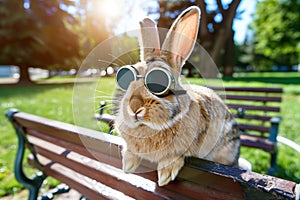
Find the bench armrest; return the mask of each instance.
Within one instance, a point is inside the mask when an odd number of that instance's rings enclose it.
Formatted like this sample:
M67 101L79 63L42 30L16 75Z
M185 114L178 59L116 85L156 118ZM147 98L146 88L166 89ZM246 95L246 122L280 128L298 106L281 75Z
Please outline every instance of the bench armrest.
M6 116L12 124L15 130L18 140L18 146L15 159L14 166L14 171L16 180L23 185L29 190L29 195L28 199L31 200L37 199L39 192L40 187L41 187L43 182L47 176L43 171L43 167L40 163L37 158L36 152L31 144L27 139L26 134L24 131L25 130L23 126L18 124L14 119L14 115L18 114L18 110L13 108L13 109L8 110L5 114ZM32 178L29 178L24 172L23 163L25 152L25 148L28 148L32 154L33 155L33 159L36 166L40 171L35 174Z
M282 120L282 117L278 117L280 116L276 117L272 117L270 121L271 125L270 130L269 140L275 143L277 143L277 137L279 130L279 125Z

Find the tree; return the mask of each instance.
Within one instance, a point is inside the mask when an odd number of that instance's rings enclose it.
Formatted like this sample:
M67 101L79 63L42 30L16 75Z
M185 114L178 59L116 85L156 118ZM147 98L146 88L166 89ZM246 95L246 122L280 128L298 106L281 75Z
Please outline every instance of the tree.
M106 25L106 16L101 15L99 9L102 5L101 4L105 1L93 0L78 0L76 7L77 12L76 14L76 18L78 19L80 23L80 27L77 33L80 37L81 57L85 58L90 51L98 44L102 42L104 40L108 38L111 33L110 31Z
M200 31L199 29L198 39L200 43L209 53L212 58L218 65L223 67L223 76L231 76L233 72L234 58L234 44L233 40L234 34L232 27L233 21L236 15L236 11L239 4L241 0L233 0L227 4L221 1L222 0L217 0L212 4L207 1L203 0L199 0L165 1L159 1L160 7L159 11L160 17L158 21L158 26L160 27L169 28L171 24L177 16L179 14L186 8L192 5L199 5L202 13L201 14ZM211 74L212 77L217 75L215 74Z
M0 3L0 16L1 20L0 25L0 63L8 65L16 65L20 67L20 77L19 84L29 84L31 83L28 70L29 67L37 67L47 69L52 66L66 66L65 63L68 62L72 67L76 66L74 62L71 59L78 57L79 48L77 35L70 31L69 26L74 25L77 23L76 19L64 9L73 4L73 2L68 0L50 0L52 1L36 0L25 1L19 0L2 0Z
M235 61L236 65L240 67L243 70L247 70L247 68L249 65L254 59L254 54L253 50L254 46L253 43L246 38L243 44L240 44L236 45Z
M258 1L257 7L253 24L254 35L256 45L255 46L255 53L259 55L264 58L264 63L268 62L270 66L271 65L287 66L290 67L299 63L300 63L300 17L299 13L300 9L300 2L296 0L267 0L263 1Z

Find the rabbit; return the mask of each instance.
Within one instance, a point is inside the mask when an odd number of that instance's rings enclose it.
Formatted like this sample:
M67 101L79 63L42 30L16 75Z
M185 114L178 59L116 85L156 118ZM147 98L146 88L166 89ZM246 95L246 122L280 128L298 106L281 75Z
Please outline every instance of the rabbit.
M144 159L157 163L158 185L163 186L174 180L183 166L185 157L193 156L228 165L238 166L240 141L239 132L234 117L218 95L208 88L196 85L183 85L180 80L182 67L194 48L198 32L200 16L200 8L192 6L182 12L171 26L161 47L157 27L151 19L146 18L140 22L141 31L140 50L141 61L133 65L122 68L125 72L130 71L133 78L129 83L124 83L124 93L119 105L120 109L115 120L115 129L124 140L126 144L122 150L122 160L123 170L127 173L133 173ZM154 86L145 81L153 71L162 74L171 74L168 80L173 84L168 84L167 90L162 93L156 92ZM118 87L123 87L121 80ZM155 78L153 73L151 78Z

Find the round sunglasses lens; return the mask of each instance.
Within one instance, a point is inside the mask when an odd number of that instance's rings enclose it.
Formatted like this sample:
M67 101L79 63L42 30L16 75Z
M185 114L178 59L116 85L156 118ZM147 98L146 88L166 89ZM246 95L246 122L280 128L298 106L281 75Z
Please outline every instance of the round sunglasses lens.
M166 92L169 88L170 84L170 78L167 73L161 70L153 70L149 72L146 77L145 83L147 87L152 93L157 94L162 94Z
M117 73L116 77L117 83L120 88L124 90L127 90L131 82L135 80L135 75L131 69L127 67L123 67L125 68L120 68Z

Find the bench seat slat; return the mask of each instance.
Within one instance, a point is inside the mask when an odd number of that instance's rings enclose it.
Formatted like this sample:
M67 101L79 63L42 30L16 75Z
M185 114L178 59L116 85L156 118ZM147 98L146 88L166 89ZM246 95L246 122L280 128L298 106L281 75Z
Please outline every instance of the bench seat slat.
M94 180L84 176L80 173L78 173L75 171L65 166L58 163L55 163L47 158L39 154L38 153L38 158L40 162L44 167L44 169L45 173L49 176L51 176L62 182L66 183L72 188L73 188L83 194L90 199L106 199L110 198L121 199L119 200L126 198L126 196L122 195L123 194L119 192L99 183L96 183ZM30 165L34 165L34 161L32 157L28 156L28 161Z
M70 153L65 157L46 150L41 147L37 147L37 153L46 157L50 159L54 162L66 166L70 169L99 182L113 189L121 192L131 197L136 198L163 199L160 194L156 194L155 191L151 191L151 189L148 189L146 184L142 185L141 181L139 186L135 175L129 174L120 173L121 169L117 170L116 168L108 167L101 163L97 162L93 160L87 159L75 153ZM127 180L132 180L128 181L123 180L115 175L122 174L122 176L126 176ZM152 184L155 188L155 182L152 182ZM151 182L146 179L142 181L145 181ZM101 168L101 170L97 170L97 168ZM151 185L151 183L147 184Z
M133 174L124 174L119 170L110 168L106 170L100 167L99 162L92 160L83 161L82 156L72 152L62 155L64 150L63 148L57 147L53 144L48 145L48 142L43 142L39 139L31 136L30 141L35 144L36 150L38 154L48 158L53 162L68 166L71 170L78 171L82 174L98 181L112 188L122 192L125 194L138 199L180 199L185 200L183 199L203 198L210 197L214 199L238 199L242 196L237 197L235 196L241 195L237 192L241 192L238 186L231 185L230 187L234 194L229 194L225 191L216 191L212 188L210 189L206 188L207 182L206 180L200 181L198 179L196 183L182 182L174 182L163 188L156 187L156 170L149 173L138 173L139 177ZM216 185L215 181L219 178L214 175L206 174L208 176L212 179L212 185ZM142 177L146 178L150 180L137 181ZM150 187L149 193L145 187L152 185L152 190ZM108 170L112 171L108 174L104 173ZM200 173L200 177L205 175L205 173ZM152 179L153 183L146 183ZM195 172L194 177L199 176ZM128 184L125 180L130 180ZM47 149L43 148L47 145ZM219 184L227 184L223 182ZM232 183L232 180L227 180Z
M89 148L88 144L87 146L75 144L61 140L55 137L52 137L46 134L38 132L38 131L30 129L27 129L27 133L35 137L40 138L51 143L56 144L62 147L78 153L83 155L92 159L96 159L100 161L113 166L119 168L122 166L121 160L119 158L121 157L120 152L113 148L114 145L109 143L101 143L101 141L99 141L99 147L98 151ZM102 147L103 149L107 149L103 152L101 152ZM106 150L109 150L109 154L107 153L108 151Z

